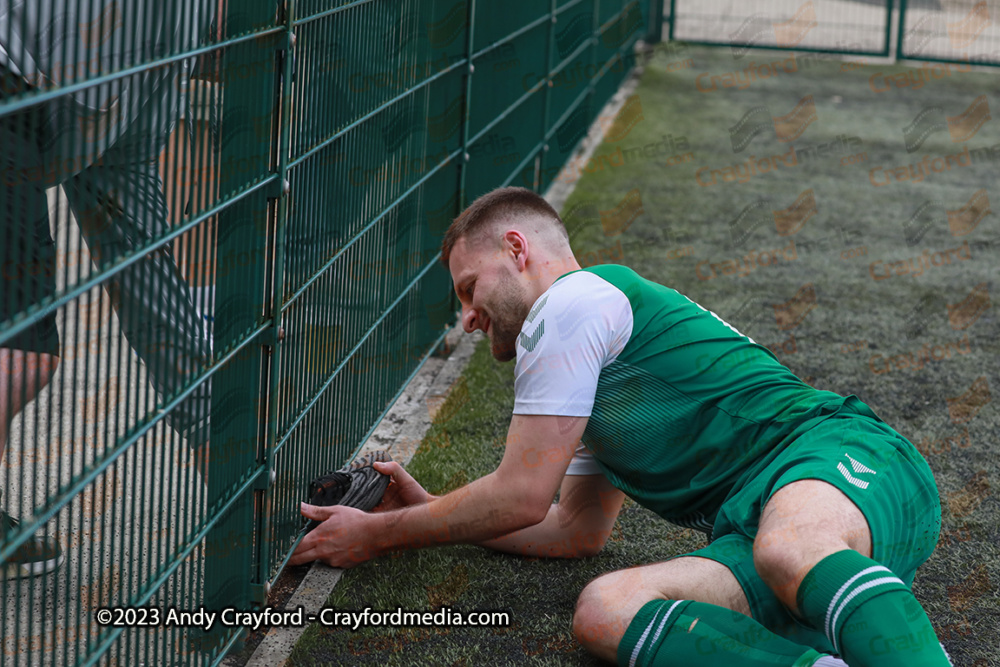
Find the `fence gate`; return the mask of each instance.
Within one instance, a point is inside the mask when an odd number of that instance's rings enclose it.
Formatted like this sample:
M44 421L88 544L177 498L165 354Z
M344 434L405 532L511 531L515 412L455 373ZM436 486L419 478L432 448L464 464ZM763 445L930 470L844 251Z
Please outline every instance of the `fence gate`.
M668 39L697 44L730 46L735 60L745 58L755 48L879 57L970 65L1000 65L1000 0L778 0L671 0L668 7Z
M930 2L926 0L899 0L901 9L898 28L898 41L897 58L971 65L1000 65L1000 0L957 0L949 2Z
M686 42L731 46L734 58L743 58L752 48L764 48L813 52L831 52L854 55L889 56L892 21L892 0L671 0L669 38Z
M2 137L0 272L0 488L2 492L0 665L214 665L246 635L217 621L208 632L195 609L259 608L301 533L298 505L311 478L350 459L456 318L450 277L437 260L441 238L450 221L473 197L507 183L545 190L632 66L637 39L658 40L662 1L518 0L501 4L468 0L360 1L188 0L0 0L0 130ZM55 571L20 578L24 566L46 571L61 560Z

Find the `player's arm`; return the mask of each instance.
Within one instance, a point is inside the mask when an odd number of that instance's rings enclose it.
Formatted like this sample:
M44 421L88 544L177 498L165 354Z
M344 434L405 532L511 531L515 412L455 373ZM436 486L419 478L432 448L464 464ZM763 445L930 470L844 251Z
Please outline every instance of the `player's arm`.
M425 503L396 510L368 514L342 506L303 509L303 515L323 522L301 541L290 561L292 565L320 559L335 567L348 567L382 554L405 549L456 543L481 543L545 521L565 472L586 426L587 418L534 415L513 415L511 422L504 457L495 471L453 492Z
M498 538L481 542L482 546L505 552L538 557L558 557L571 558L595 555L603 548L612 530L625 495L613 486L603 474L570 474L566 473L560 487L558 503L553 503L542 522ZM376 468L392 478L383 500L374 512L388 511L429 502L437 497L429 493L397 462L375 463Z
M588 475L565 475L561 486L559 502L551 505L544 519L539 523L498 538L481 542L482 546L505 552L540 557L553 557L576 558L595 555L601 551L611 533L624 499L624 494L613 486L603 474Z
M598 554L610 535L625 495L613 486L602 473L592 474L566 474L560 487L558 503L553 503L542 522L498 538L481 542L482 546L505 552L538 557L584 557ZM381 504L372 511L379 512L426 503L438 497L428 493L398 462L375 463L376 468L392 478Z
M423 505L383 514L386 530L386 546L390 549L428 544L473 543L494 538L544 521L586 423L586 418L562 418L532 415L514 415L511 420L504 457L495 471L463 487Z

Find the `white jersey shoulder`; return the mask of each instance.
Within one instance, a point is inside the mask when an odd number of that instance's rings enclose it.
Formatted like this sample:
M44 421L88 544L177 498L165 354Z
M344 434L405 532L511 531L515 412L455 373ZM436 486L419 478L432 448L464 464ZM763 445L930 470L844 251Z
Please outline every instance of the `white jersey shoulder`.
M514 414L535 415L591 416L600 371L614 361L627 344L632 333L633 317L630 302L621 290L593 273L578 271L563 277L552 285L533 305L524 323L516 345L515 390Z

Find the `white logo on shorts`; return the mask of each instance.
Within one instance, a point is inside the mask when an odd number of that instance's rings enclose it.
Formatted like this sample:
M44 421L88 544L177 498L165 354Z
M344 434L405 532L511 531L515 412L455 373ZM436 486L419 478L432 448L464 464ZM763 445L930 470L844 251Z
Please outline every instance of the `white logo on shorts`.
M853 476L843 462L839 462L837 467L849 482L863 490L868 488L869 482L863 480ZM854 473L859 474L876 474L876 471L862 464L845 454L850 463Z

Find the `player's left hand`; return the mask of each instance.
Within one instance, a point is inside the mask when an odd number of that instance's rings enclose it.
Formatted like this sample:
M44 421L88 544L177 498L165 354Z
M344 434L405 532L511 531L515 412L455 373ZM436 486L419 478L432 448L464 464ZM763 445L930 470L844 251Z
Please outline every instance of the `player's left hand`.
M427 503L436 498L424 489L398 462L391 461L389 462L376 462L372 465L378 472L390 476L391 481L386 490L380 503L372 509L373 513L384 512Z
M305 536L291 556L288 564L295 565L320 560L333 567L343 568L347 569L364 562L376 556L377 552L374 541L375 527L370 524L371 515L354 508L339 505L326 507L314 506L302 502L300 511L304 517L322 522L317 527Z

